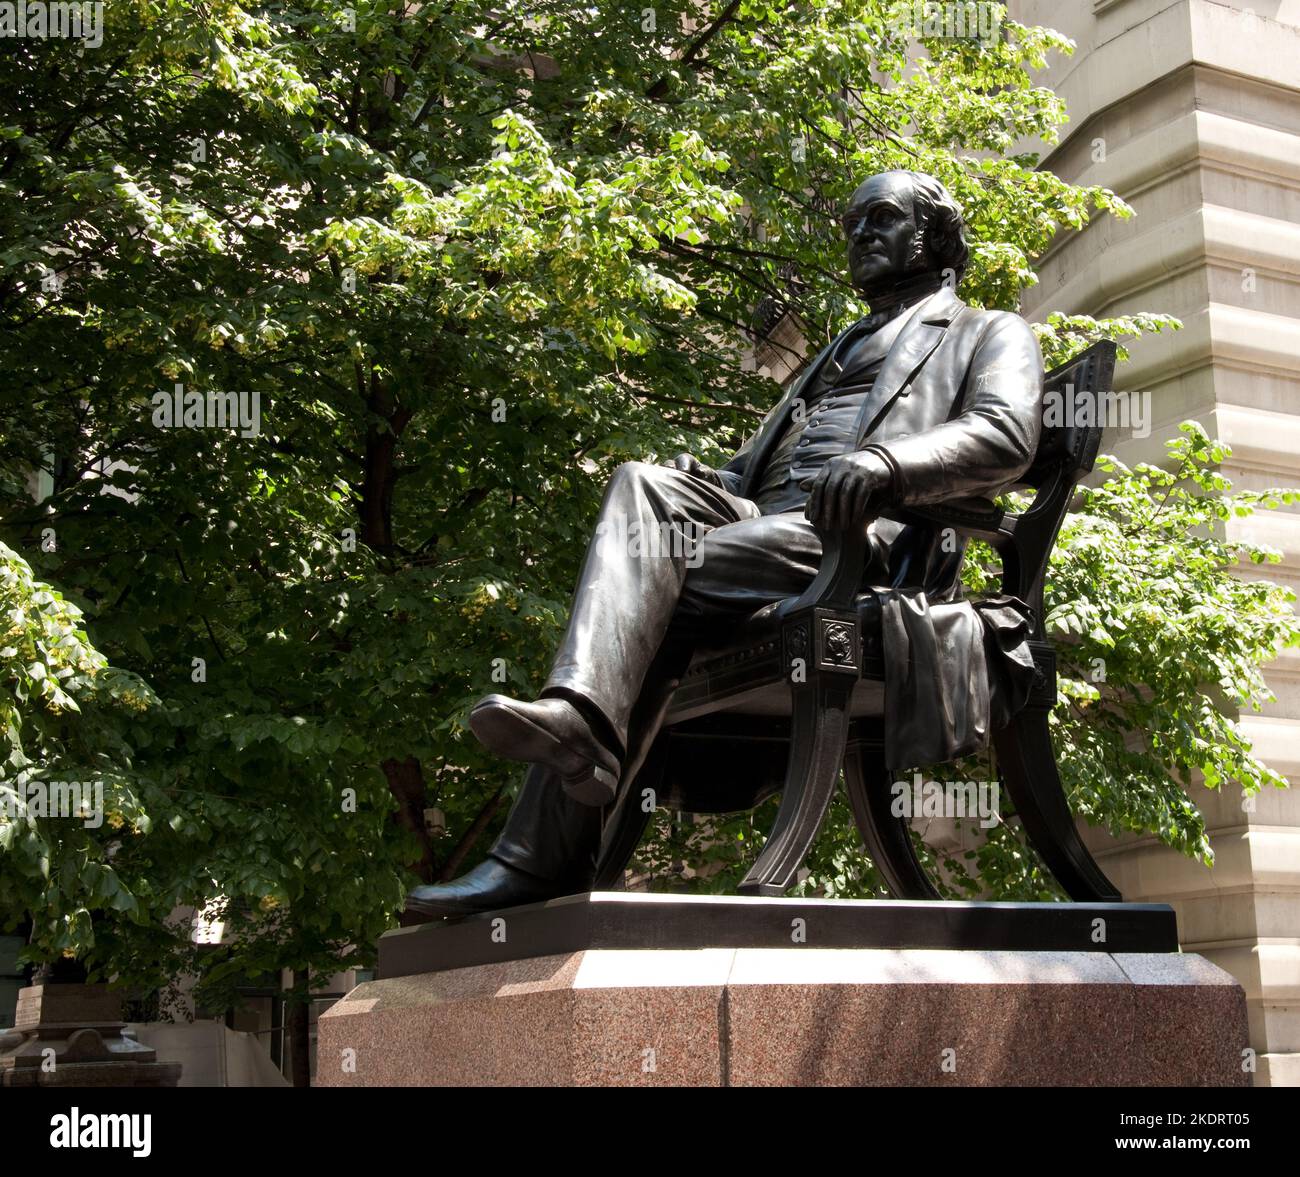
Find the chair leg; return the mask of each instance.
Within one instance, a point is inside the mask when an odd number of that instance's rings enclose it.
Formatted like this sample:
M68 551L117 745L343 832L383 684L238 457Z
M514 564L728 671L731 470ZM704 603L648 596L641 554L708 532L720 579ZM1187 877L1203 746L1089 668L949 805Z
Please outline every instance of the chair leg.
M1046 709L1027 708L993 738L1000 768L1009 792L1029 838L1052 873L1075 902L1120 902L1122 897L1092 857L1078 834L1058 773Z
M786 779L776 821L762 852L738 888L740 894L773 896L783 894L792 883L817 834L832 796L841 767L847 738L849 706L854 683L826 678L794 690L790 745Z
M927 874L914 848L908 820L892 814L888 775L882 746L863 746L860 742L849 749L844 762L845 787L856 823L869 855L884 881L892 897L899 899L934 900L943 897Z

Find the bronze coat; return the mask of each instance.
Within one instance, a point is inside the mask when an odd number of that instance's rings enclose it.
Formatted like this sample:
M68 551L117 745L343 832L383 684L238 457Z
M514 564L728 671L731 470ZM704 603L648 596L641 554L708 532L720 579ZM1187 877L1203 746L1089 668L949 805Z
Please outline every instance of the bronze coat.
M1040 350L1030 326L1016 313L974 309L944 288L916 308L893 341L874 386L859 415L856 440L845 451L874 447L885 451L896 474L888 499L901 506L993 495L1013 486L1031 465L1041 430L1044 367ZM940 530L875 520L869 529L872 551L864 577L864 586L924 589L933 599L948 598L955 590L962 552L945 550ZM755 490L767 457L788 425L794 402L811 383L842 335L826 346L796 379L753 435L720 472L725 488L746 498ZM855 374L876 357L865 347L836 383L851 385Z

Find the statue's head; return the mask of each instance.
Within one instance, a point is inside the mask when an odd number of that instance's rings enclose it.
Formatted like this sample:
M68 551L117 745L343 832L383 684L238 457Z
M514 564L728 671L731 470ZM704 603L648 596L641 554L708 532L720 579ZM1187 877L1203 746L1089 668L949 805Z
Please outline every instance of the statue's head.
M899 170L880 173L864 181L852 195L842 220L848 246L850 272L854 285L870 299L883 297L898 284L926 272L939 275L952 270L955 285L964 273L969 255L961 210L941 183L927 174Z

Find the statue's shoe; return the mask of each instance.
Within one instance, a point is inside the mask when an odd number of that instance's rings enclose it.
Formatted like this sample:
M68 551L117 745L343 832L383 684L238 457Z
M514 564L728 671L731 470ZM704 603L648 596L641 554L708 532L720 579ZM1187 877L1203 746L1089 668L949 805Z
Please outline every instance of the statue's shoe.
M570 893L571 889L560 884L533 876L499 860L490 857L482 863L457 879L447 883L418 886L407 895L405 910L409 915L430 919L462 916L539 902Z
M495 693L484 698L470 711L469 726L483 745L496 754L509 759L544 764L556 772L566 793L579 803L591 806L604 806L615 798L620 770L618 758L596 736L587 721L572 703L562 698L544 698L527 703Z

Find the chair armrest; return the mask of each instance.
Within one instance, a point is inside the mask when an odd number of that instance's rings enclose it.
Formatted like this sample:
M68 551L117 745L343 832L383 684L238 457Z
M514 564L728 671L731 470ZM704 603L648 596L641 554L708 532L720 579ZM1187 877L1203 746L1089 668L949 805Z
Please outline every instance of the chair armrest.
M986 541L999 548L1006 542L1014 528L1015 518L989 500L982 498L968 498L941 503L904 507L886 506L879 511L879 517L901 523L951 528L968 536Z
M797 611L812 607L843 610L854 609L859 591L866 557L868 520L862 520L846 529L829 531L815 529L822 543L822 557L816 577L802 595L783 601L776 611L778 617L785 617Z
M1021 598L1041 612L1041 602L1033 581L1027 579L1035 570L1027 567L1022 544L1024 536L1018 529L1023 517L1006 511L987 499L964 499L942 503L908 507L888 507L881 510L880 516L900 523L951 529L962 536L987 542L999 555L1002 565L1000 576L1002 594Z
M776 611L780 618L809 607L846 610L853 609L860 590L867 549L867 526L871 520L863 520L847 529L817 532L822 542L822 557L816 577L802 595L783 601ZM1003 554L1013 543L1016 518L987 499L969 498L945 503L906 507L884 506L871 516L901 523L943 528L950 527L966 536L987 541Z

